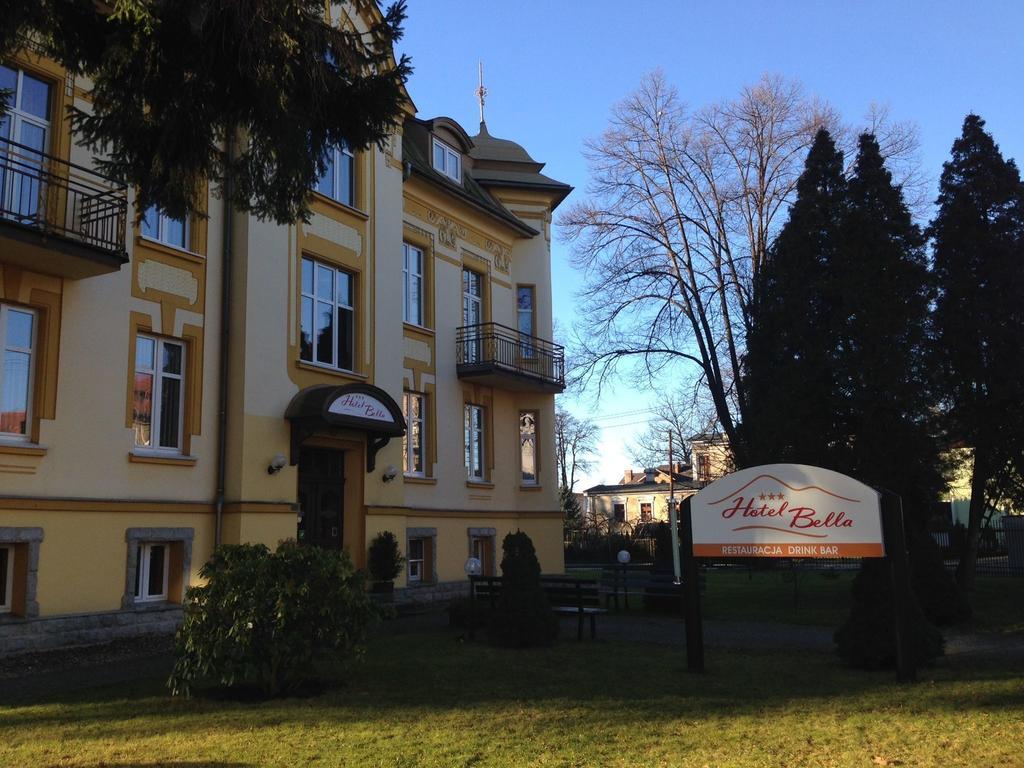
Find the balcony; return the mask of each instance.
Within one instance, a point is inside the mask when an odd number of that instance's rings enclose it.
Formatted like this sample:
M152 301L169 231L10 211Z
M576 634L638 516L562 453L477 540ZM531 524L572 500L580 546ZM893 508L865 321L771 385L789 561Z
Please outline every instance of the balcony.
M28 146L0 138L0 237L5 241L0 251L0 261L15 264L29 270L75 279L79 279L118 271L127 260L125 245L127 217L127 187L83 167L38 151Z
M457 328L457 377L508 390L536 392L559 393L565 389L564 349L560 345L522 333L496 322Z

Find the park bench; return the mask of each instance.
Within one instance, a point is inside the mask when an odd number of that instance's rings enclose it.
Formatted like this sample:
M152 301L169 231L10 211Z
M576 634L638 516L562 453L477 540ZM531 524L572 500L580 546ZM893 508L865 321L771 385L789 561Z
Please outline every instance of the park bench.
M606 608L613 607L617 611L622 607L628 610L630 605L630 597L641 597L645 608L659 610L674 610L681 609L681 587L674 583L674 576L669 572L655 571L648 565L606 565L601 568L600 584ZM699 587L702 594L705 590L706 576L702 569L699 575Z
M577 616L578 632L578 641L583 639L584 620L589 617L591 638L596 638L596 616L607 611L600 606L600 583L594 579L585 579L568 576L541 576L541 585L551 608L556 614ZM470 590L471 606L478 600L487 601L492 609L496 608L500 597L502 586L502 578L493 576L470 576ZM470 624L472 637L475 622L471 619Z

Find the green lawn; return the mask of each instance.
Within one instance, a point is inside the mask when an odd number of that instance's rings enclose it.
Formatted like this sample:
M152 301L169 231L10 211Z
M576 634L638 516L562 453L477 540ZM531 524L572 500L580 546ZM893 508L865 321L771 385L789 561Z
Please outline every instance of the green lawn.
M852 600L850 589L855 572L849 571L786 570L752 571L736 570L709 570L703 606L706 617L712 619L758 621L837 627L847 618ZM976 615L969 628L985 631L1024 632L1024 580L1018 577L978 576L972 600Z
M452 631L384 635L374 642L365 664L347 687L313 698L246 703L169 699L158 681L99 690L32 705L0 707L0 766L191 766L410 766L737 766L1019 766L1024 735L1024 660L973 664L950 658L923 673L919 685L897 686L889 673L859 673L844 669L828 654L710 652L706 675L687 674L684 654L661 646L565 640L552 649L518 652L459 642Z

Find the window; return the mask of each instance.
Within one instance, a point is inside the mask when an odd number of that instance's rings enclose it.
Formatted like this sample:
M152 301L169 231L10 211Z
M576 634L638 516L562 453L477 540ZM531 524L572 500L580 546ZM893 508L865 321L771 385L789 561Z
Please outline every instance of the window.
M481 481L485 480L484 463L484 408L478 405L466 404L464 417L465 461L468 479L472 481Z
M355 162L353 152L344 144L328 151L326 162L327 166L324 174L320 179L316 188L317 192L335 201L351 207L355 207Z
M495 535L473 535L470 539L470 555L480 561L481 565L481 575L488 576L494 575L494 549Z
M12 604L12 594L14 555L14 548L11 546L0 546L0 613L7 613L11 612Z
M301 327L300 358L305 361L348 371L354 370L355 352L355 325L354 290L355 276L348 272L303 257L301 283Z
M653 518L652 513L652 503L648 502L640 503L640 518L641 522L651 522Z
M697 454L697 481L706 483L710 481L711 468L710 467L710 454Z
M171 217L154 207L150 207L144 213L141 224L141 230L143 237L176 248L184 250L190 250L189 225L187 218L180 219Z
M625 522L625 504L623 503L617 502L613 504L613 521L619 523Z
M534 336L534 286L517 286L517 327L520 333L530 336Z
M462 273L463 297L462 325L467 328L481 325L483 321L483 276L475 271L464 268ZM482 357L482 340L478 334L470 333L468 339L464 341L460 362L469 363L478 362Z
M423 327L424 323L423 304L423 274L424 266L422 250L403 242L403 277L404 290L403 321Z
M521 460L521 484L526 485L536 485L538 481L537 473L536 430L537 413L533 411L520 412L519 421L520 452Z
M166 600L168 596L168 559L169 543L139 543L137 551L137 563L135 585L135 602L145 602Z
M41 178L43 169L43 153L47 151L50 123L50 85L20 70L0 66L0 89L12 92L7 111L0 118L0 159L10 156L9 169L0 168L0 210L4 216L21 220L36 220L39 216L39 208L43 193Z
M410 539L408 543L407 564L408 562L408 578L409 582L418 582L423 581L425 548L425 539Z
M10 437L27 438L30 419L34 346L36 333L36 314L31 310L0 304L0 366L0 437Z
M432 145L433 168L445 175L454 181L461 184L461 154L443 142L434 137Z
M521 339L519 353L522 357L533 358L536 354L536 350L529 342L534 335L534 287L519 285L517 289L517 329L522 336L529 337Z
M406 434L403 438L403 470L406 475L425 476L425 471L424 449L426 437L425 425L426 401L426 396L422 394L413 392L405 392L403 398L403 411L408 427Z
M185 356L184 343L140 334L136 339L134 389L133 398L133 419L134 441L137 447L181 452L184 415L184 374Z

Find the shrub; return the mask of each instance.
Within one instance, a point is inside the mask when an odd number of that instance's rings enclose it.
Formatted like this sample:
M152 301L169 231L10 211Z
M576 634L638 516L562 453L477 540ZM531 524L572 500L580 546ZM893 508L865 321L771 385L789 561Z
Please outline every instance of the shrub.
M853 667L868 669L895 668L896 654L892 595L887 565L881 559L865 559L852 587L854 600L851 612L845 623L835 633L834 637L840 655ZM916 601L912 599L909 614L910 645L915 664L923 664L944 653L944 642L940 631L929 623Z
M503 541L502 578L501 595L496 609L489 619L487 636L496 644L519 648L551 644L557 636L558 622L548 603L540 581L541 570L532 541L524 532L509 533Z
M188 589L184 622L175 639L175 663L169 684L175 694L189 695L195 687L215 686L256 688L269 697L296 691L313 682L336 680L349 664L361 657L371 623L378 615L364 589L364 575L354 568L347 552L300 546L295 541L285 541L272 554L265 546L252 544L221 546L201 570L205 584Z
M373 580L379 582L391 582L401 574L405 560L400 551L398 543L394 535L389 531L384 531L376 535L369 546L367 565L368 571Z
M909 554L913 590L922 610L929 621L938 626L945 626L966 621L971 618L972 612L970 603L950 572L945 567L940 549L930 534L923 530L910 537Z

